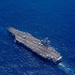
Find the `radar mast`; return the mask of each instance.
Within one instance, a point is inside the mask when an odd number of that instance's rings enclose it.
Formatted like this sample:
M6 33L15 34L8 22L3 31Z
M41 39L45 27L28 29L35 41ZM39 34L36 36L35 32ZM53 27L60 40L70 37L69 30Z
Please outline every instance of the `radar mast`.
M50 40L49 42L48 37L44 38L46 39L41 40L41 42L44 46L49 47Z

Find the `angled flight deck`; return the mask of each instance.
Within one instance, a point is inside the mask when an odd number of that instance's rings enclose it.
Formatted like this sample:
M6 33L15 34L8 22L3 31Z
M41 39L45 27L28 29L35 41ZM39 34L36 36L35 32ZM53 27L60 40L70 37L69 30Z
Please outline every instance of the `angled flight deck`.
M53 61L55 63L56 63L62 59L62 55L61 57L60 53L57 52L53 47L49 46L49 42L48 38L43 39L45 40L40 40L36 38L29 33L27 32L23 32L16 29L12 27L8 27L10 28L7 28L9 32L10 32L14 35L16 40L21 43L25 45L27 47L31 49L31 50L44 58L46 58Z

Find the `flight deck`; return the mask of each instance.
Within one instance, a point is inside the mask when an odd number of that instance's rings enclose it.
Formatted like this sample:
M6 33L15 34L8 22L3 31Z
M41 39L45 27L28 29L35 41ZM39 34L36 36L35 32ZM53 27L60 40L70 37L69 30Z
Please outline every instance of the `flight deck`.
M57 52L54 48L49 45L49 41L48 38L43 39L45 40L40 40L36 38L29 33L27 32L23 32L16 29L12 27L10 27L6 29L10 32L10 33L14 35L16 40L24 45L29 48L34 52L43 57L44 58L49 59L47 60L52 60L55 64L62 59L62 55L61 57L60 53Z

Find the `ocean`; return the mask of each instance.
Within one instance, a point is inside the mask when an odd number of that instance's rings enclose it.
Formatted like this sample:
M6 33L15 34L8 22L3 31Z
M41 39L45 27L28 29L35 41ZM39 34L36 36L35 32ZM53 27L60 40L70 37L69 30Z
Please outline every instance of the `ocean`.
M75 0L0 0L0 75L75 75ZM12 39L10 35L9 37L9 33L6 28L7 27L14 27L19 30L31 33L32 35L41 40L45 38L46 37L48 37L50 41L50 45L54 48L63 56L62 61L62 62L57 65L56 65L49 61L44 61L46 60L42 59L25 48L15 43L13 37Z

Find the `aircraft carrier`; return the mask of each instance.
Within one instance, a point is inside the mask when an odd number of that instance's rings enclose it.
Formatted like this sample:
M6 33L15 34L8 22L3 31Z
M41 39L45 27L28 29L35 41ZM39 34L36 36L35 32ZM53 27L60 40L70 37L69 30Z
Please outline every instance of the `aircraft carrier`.
M9 32L15 36L15 40L16 40L24 45L30 49L34 52L43 57L44 58L49 59L47 60L51 60L56 64L58 64L56 63L62 59L62 55L61 57L60 53L57 52L54 48L49 45L49 41L48 38L43 39L45 40L40 40L36 38L29 33L27 32L23 32L16 29L12 27L8 27L7 29Z

